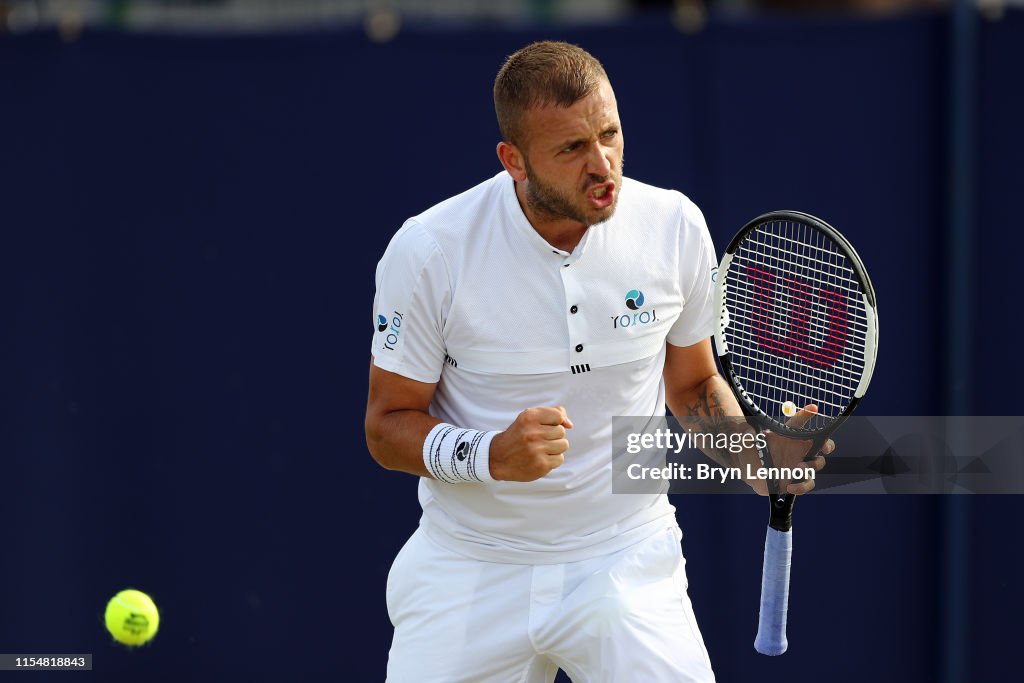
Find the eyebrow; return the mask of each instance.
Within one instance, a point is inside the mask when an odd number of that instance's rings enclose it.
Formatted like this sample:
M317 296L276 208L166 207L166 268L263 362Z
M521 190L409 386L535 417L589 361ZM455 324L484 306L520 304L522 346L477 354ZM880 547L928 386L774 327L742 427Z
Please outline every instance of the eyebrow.
M572 145L586 142L588 138L581 137L567 140L560 143L557 143L552 147L558 150L561 150ZM620 129L620 124L616 123L610 123L600 131L599 136L612 131L618 132Z
M573 145L584 143L586 142L586 138L581 137L563 141L558 143L553 146L559 150L564 149Z

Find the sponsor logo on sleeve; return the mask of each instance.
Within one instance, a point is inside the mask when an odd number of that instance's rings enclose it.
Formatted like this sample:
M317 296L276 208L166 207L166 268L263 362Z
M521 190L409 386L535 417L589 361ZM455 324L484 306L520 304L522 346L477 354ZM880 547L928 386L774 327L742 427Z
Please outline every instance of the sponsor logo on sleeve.
M377 328L379 332L386 333L384 337L383 348L387 350L394 350L400 338L401 331L401 327L404 317L402 313L394 311L390 322L384 315L378 314L377 318Z

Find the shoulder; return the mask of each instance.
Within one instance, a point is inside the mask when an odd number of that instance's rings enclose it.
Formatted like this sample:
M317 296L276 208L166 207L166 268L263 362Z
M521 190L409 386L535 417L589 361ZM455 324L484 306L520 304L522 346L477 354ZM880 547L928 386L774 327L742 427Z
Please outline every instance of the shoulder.
M412 290L425 282L433 283L433 286L443 288L450 285L450 271L445 257L432 235L416 219L408 219L393 236L377 264L375 279L378 288L388 285Z
M454 241L460 242L464 241L471 227L480 225L483 220L493 220L494 216L499 214L498 208L502 200L503 180L508 180L508 174L502 172L476 185L433 206L409 220L416 224L442 248L449 245Z
M502 173L445 200L408 219L391 239L385 255L392 252L420 253L424 256L436 252L449 253L463 245L472 232L471 228L480 224L481 217L497 214L496 205L500 200L500 181Z
M678 190L658 187L624 176L623 183L622 201L625 209L655 224L673 225L684 231L707 232L707 227L703 214L697 205L688 197Z
M379 277L385 272L394 268L420 270L432 261L442 261L439 247L434 239L415 218L406 221L398 231L393 235L378 264L377 271Z

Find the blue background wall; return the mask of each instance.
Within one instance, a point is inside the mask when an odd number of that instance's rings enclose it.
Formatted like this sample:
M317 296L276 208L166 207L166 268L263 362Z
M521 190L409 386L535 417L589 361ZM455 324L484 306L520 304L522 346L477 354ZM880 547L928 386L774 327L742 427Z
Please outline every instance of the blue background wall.
M719 248L746 219L772 208L797 208L821 215L851 236L869 267L880 299L883 346L864 414L938 414L943 408L944 245L949 169L946 162L947 18L939 15L887 20L714 21L698 36L681 35L662 16L588 30L410 29L383 46L352 32L240 38L132 36L91 32L69 45L54 35L0 36L0 189L0 297L6 328L0 342L0 652L92 652L97 680L381 681L391 634L382 597L389 563L418 520L414 478L379 470L366 451L362 437L374 264L403 219L497 171L490 85L503 57L532 39L555 37L578 42L602 59L616 88L627 142L628 175L685 192L704 209ZM934 681L941 673L943 501L932 497L820 496L801 501L788 655L770 660L752 652L765 518L760 498L677 497L695 609L721 682L785 675L790 680ZM1022 414L1024 401L1007 388L1024 380L1011 348L1022 328L1016 259L1008 249L1024 167L1023 15L1010 13L1002 22L979 26L976 343L988 353L970 360L974 414ZM1024 593L1015 578L1024 567L1014 497L971 499L967 597L970 681L1000 680L1010 668ZM129 584L150 592L163 610L161 632L152 646L132 652L112 645L101 624L105 600ZM1007 343L993 349L986 333L992 319L1010 327Z

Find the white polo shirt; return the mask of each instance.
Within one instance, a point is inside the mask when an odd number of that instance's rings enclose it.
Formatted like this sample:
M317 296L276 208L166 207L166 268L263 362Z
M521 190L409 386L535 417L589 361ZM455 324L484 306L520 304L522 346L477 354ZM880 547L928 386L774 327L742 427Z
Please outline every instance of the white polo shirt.
M571 254L549 245L531 226L518 203L512 178L505 171L407 221L394 236L377 267L372 352L377 367L423 382L438 384L429 412L447 423L482 430L505 430L526 407L564 405L575 427L567 433L570 446L563 465L537 481L451 485L423 477L418 492L424 514L421 523L437 541L473 558L497 562L561 563L617 551L673 523L674 510L664 494L611 494L612 416L660 416L665 414L664 365L666 342L687 347L713 334L713 280L718 261L701 211L684 195L624 178L614 217L589 229Z

